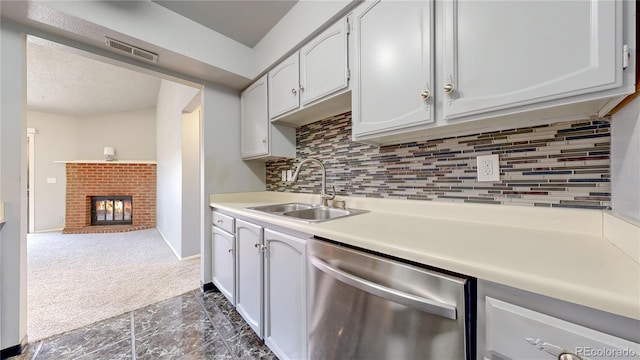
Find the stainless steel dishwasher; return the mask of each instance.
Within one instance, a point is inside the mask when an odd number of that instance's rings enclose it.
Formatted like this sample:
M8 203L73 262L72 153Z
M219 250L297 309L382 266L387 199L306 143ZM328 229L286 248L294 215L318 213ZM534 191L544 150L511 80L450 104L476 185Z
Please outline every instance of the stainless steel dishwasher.
M395 360L412 359L457 360L470 359L475 345L473 333L476 329L469 316L471 300L470 279L450 275L407 264L318 239L310 239L307 244L308 282L308 306L309 359L391 359Z

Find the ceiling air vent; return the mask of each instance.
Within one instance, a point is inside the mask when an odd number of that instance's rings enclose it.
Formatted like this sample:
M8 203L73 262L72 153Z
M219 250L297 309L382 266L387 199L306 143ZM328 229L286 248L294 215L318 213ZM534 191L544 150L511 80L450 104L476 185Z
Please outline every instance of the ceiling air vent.
M112 48L128 53L128 54L137 58L140 58L146 61L156 63L158 58L158 54L153 53L149 51L133 46L111 38L105 36L105 41L106 45Z

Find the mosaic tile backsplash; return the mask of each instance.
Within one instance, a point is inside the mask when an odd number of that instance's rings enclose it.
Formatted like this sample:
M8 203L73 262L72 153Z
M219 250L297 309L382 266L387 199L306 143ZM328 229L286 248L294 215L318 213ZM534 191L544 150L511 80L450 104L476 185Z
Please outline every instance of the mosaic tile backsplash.
M566 122L522 128L378 147L351 141L351 112L342 114L299 127L296 132L297 158L271 161L266 165L267 190L303 193L320 193L320 172L316 164L305 165L296 183L281 182L281 170L294 169L299 159L313 157L323 161L327 170L327 187L335 186L338 195L456 202L598 209L609 209L611 193L610 176L610 120L606 118ZM478 182L476 176L476 155L498 154L500 159L500 182Z

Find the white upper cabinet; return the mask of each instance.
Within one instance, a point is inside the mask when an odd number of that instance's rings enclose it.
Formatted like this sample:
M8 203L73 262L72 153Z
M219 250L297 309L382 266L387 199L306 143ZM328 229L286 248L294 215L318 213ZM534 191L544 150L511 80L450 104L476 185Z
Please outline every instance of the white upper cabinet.
M434 74L432 49L433 45L433 3L416 1L408 2L381 1L363 4L353 14L355 40L354 63L352 67L354 85L352 92L353 135L356 140L362 135L374 134L382 131L389 132L432 123L434 119L433 100L431 96Z
M352 85L353 140L382 144L402 143L406 141L476 132L483 128L495 130L604 115L627 95L635 91L635 2L618 0L550 1L510 1L464 0L400 2L399 1L366 1L354 10Z
M313 39L302 48L274 68L269 73L269 115L271 120L280 123L300 125L325 118L329 116L350 110L351 105L350 96L348 96L349 84L348 47L349 24L347 17L335 23Z
M248 158L255 157L269 154L269 124L267 106L267 77L263 76L241 93L241 99L242 143L242 158Z
M300 51L300 95L301 105L305 106L323 97L344 89L348 86L347 27L347 21L339 21L303 47Z
M540 103L545 101L614 88L622 84L622 66L616 66L616 62L622 52L621 36L617 36L621 29L617 24L616 1L443 1L445 49L442 74L445 85L439 91L443 96L443 115L446 120L482 113Z
M268 72L269 84L269 114L270 118L274 118L285 113L299 108L299 93L300 89L299 74L299 56L297 52Z
M295 128L283 125L271 124L269 120L268 111L268 81L266 75L255 82L242 92L241 97L241 152L243 160L251 160L255 159L266 160L285 157L295 157Z

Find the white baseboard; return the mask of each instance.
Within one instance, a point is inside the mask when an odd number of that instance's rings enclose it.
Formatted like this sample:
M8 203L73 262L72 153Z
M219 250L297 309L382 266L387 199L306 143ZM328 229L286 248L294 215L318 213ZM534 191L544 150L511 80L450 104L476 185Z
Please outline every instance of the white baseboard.
M181 258L178 253L174 248L167 240L165 236L162 232L157 226L156 229L163 239L167 245L172 251L177 259L180 260L181 260Z
M186 257L181 257L171 244L169 243L164 235L160 229L156 227L156 229L161 236L165 242L167 244L174 254L179 261L185 261L200 258L200 254L198 254Z
M198 259L202 256L199 254L195 254L197 255L187 256L189 257L180 258L180 261L186 261L191 260Z
M59 232L63 230L65 228L57 228L59 229L54 229L38 230L31 233L44 233L55 232Z

